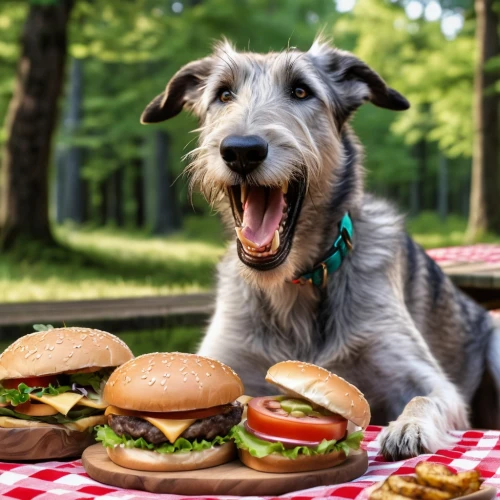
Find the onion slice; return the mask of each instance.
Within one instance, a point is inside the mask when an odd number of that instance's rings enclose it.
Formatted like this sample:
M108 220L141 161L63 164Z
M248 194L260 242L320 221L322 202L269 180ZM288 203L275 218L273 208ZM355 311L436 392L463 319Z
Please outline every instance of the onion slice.
M323 441L309 441L295 440L273 436L257 431L251 428L247 420L244 422L244 426L247 432L262 440L270 442L278 442L282 443L285 448L292 449L298 446L315 447L319 445Z

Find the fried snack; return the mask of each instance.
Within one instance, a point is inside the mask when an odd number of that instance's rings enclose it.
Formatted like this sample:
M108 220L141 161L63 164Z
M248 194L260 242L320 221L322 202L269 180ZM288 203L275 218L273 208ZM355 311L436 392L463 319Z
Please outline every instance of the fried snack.
M479 474L476 470L461 472L457 474L452 474L450 470L444 466L436 467L437 464L431 464L427 462L421 462L416 467L416 472L419 483L428 486L442 490L450 493L455 497L460 496L474 492L478 490L482 482Z
M391 476L376 490L371 493L370 500L406 500L410 499L419 500L449 500L469 494L478 491L482 482L478 470L461 472L456 474L445 465L426 462L420 462L416 467L416 477L410 476Z
M415 499L428 500L450 500L452 497L451 493L419 484L417 482L414 477L410 479L400 476L392 476L387 479L388 486L393 492L403 496Z
M408 500L407 497L402 496L397 494L393 492L389 489L385 489L384 486L387 483L384 483L384 485L371 493L370 498L370 500Z
M417 479L426 475L437 475L450 476L454 475L451 469L446 466L442 464L433 463L429 462L420 462L416 467Z

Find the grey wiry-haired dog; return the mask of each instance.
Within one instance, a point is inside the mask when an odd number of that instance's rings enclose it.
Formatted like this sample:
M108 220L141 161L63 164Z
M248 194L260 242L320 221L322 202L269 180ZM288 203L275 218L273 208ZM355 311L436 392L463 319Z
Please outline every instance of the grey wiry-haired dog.
M305 53L293 49L270 54L238 53L227 43L218 44L213 55L185 66L170 80L165 92L152 101L142 116L143 123L159 122L175 116L184 108L191 110L201 119L200 140L189 169L193 182L221 212L228 227L236 229L235 239L219 267L216 311L199 352L230 364L241 376L249 395L264 395L274 391L263 382L268 367L281 360L296 359L319 364L351 381L365 393L377 424L391 422L382 437L383 452L394 459L437 449L450 443L445 430L468 427L468 407L488 362L496 381L500 383L500 337L485 311L457 290L431 259L405 233L402 221L390 205L363 193L362 151L347 122L354 111L366 101L391 110L405 110L409 106L405 98L385 84L379 75L358 59L319 40Z

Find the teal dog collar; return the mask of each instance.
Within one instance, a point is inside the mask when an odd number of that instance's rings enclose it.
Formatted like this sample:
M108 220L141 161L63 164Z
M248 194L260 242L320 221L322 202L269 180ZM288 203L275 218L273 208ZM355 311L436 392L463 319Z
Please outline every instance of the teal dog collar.
M335 241L330 252L329 256L325 259L311 271L300 276L300 277L291 281L295 284L303 284L310 283L318 287L323 288L326 286L328 275L333 273L339 269L344 259L353 247L352 241L353 233L353 229L352 220L347 212L341 220L339 227L339 235Z

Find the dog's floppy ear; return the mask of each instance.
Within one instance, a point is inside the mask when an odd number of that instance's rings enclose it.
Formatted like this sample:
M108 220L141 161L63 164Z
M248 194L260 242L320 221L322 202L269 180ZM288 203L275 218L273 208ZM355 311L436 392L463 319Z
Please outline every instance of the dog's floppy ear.
M142 114L140 120L142 124L146 124L162 122L175 116L180 113L183 108L194 109L201 93L201 89L212 68L212 58L208 57L190 63L181 68L173 77L168 84L165 91L153 99L148 105Z
M350 53L333 48L327 43L317 39L308 53L315 65L332 86L332 90L336 93L338 104L345 108L348 115L367 100L377 106L391 110L400 111L408 109L410 105L406 98L392 88L388 87L384 81L373 69Z

